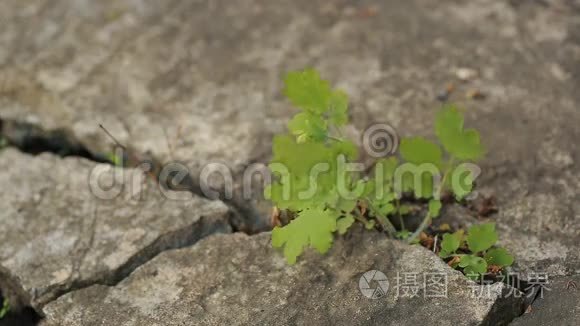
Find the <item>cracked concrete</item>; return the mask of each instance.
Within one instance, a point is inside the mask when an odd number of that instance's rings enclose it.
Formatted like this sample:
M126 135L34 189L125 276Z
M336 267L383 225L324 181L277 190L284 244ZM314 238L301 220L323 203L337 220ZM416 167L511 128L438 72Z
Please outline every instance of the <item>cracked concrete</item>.
M136 268L163 251L190 245L207 235L218 232L231 232L228 209L221 201L210 201L190 194L189 200L177 201L168 199L155 183L145 177L140 170L130 169L123 170L77 158L62 159L51 154L44 154L34 157L9 148L0 152L0 183L11 186L0 194L0 236L2 243L0 250L0 265L5 276L0 279L1 292L17 295L10 298L15 309L32 305L40 314L45 304L70 291L94 284L106 284L113 285L128 275ZM96 171L101 171L99 181L105 186L114 181L112 191L106 193L91 191L89 177Z
M459 272L453 270L432 253L419 246L410 246L398 241L386 239L384 235L359 229L353 231L349 237L338 239L330 254L322 256L311 251L295 266L288 266L281 254L271 247L269 232L250 237L242 234L211 236L201 241L194 247L166 252L153 259L115 287L96 286L67 294L46 307L47 318L41 325L250 325L352 325L354 320L357 324L380 325L415 325L425 320L437 320L439 325L492 325L505 324L521 313L522 299L508 294L512 289L501 283L488 286L481 286L469 281ZM363 297L357 286L362 274L373 269L384 272L391 285L384 297L374 300ZM423 275L439 275L442 284L448 282L447 292L438 292L436 288L417 286L417 293L408 292L399 277L407 275L417 275L423 283Z
M522 325L541 326L545 326L554 325L556 320L558 325L569 326L573 326L578 324L578 314L580 310L580 291L578 287L580 284L580 276L575 276L555 277L549 280L549 284L544 285L542 292L538 294L538 298L524 315L514 321L511 325L518 326Z
M228 197L222 179L221 184L208 179L212 191L215 195L202 187L200 178L186 165L179 163L178 171L185 173L179 184L173 184L174 180L171 176L163 177L163 168L170 165L165 165L150 153L140 153L130 146L118 145L111 152L103 153L92 153L85 145L78 141L72 132L66 128L50 130L45 130L40 126L32 123L0 119L0 138L5 142L5 146L15 147L24 152L36 155L45 152L53 153L63 157L80 157L100 163L115 164L111 158L113 154L124 159L116 164L125 167L135 167L147 162L151 167L149 174L167 188L175 190L186 190L196 195L212 199L222 199L232 211L231 223L234 230L251 234L270 230L270 225L265 217L267 208L262 207L262 212L256 204L257 200L249 200L239 191L234 192L232 197ZM253 193L261 193L262 189L259 183L253 182L252 187ZM102 132L110 137L111 142L116 143L117 141L105 127ZM260 171L267 168L262 164ZM235 187L239 187L239 183L234 183ZM121 154L117 150L122 150Z
M403 135L431 135L437 95L452 81L456 89L448 99L466 108L467 125L478 129L489 152L480 165L483 173L478 182L478 191L497 197L499 213L484 220L465 212L452 222L459 226L485 220L497 221L501 243L517 256L515 270L525 276L535 271L546 272L555 277L575 274L580 270L580 257L576 246L580 238L580 205L579 140L580 102L580 4L576 1L459 1L446 0L378 1L305 1L279 2L249 0L236 7L229 1L178 0L158 1L34 1L3 0L0 7L0 119L32 123L48 131L65 128L93 154L111 151L111 141L97 126L102 123L124 144L135 148L135 153L151 153L162 162L173 160L186 162L195 175L209 162L226 163L239 176L244 167L255 162L266 162L270 154L271 136L283 130L293 110L280 94L283 72L309 66L320 70L323 76L351 95L351 127L355 134L374 122L389 122ZM82 257L91 234L79 242L64 232L52 236ZM472 82L458 82L454 71L461 66L476 69L480 75ZM75 232L86 234L92 223L92 211L83 208L83 224L75 224ZM43 243L34 242L34 234L24 234L12 247L42 247ZM485 93L485 100L474 100L466 96L473 88ZM248 205L265 214L268 204L257 200ZM60 197L49 191L52 197L39 197L43 206L52 198L57 204ZM138 238L140 223L123 235ZM0 240L6 236L17 237L18 232L1 231ZM28 190L31 197L37 189L30 185Z

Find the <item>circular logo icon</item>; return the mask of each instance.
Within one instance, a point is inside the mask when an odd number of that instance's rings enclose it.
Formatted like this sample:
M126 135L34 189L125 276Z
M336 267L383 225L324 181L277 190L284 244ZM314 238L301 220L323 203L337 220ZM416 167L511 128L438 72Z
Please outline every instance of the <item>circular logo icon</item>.
M387 294L389 287L389 282L385 274L380 271L376 270L370 270L362 275L359 281L359 288L362 294L366 297L370 299L378 299L383 297Z
M391 125L384 123L379 124L375 124L366 129L362 137L363 146L367 154L375 158L382 158L387 156L396 154L400 140L397 132Z

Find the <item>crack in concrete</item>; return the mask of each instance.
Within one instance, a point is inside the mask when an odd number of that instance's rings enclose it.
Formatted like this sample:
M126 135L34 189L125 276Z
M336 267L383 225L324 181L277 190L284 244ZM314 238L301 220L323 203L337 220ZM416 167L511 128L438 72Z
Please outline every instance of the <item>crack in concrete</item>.
M213 234L228 233L233 231L227 223L220 221L209 222L203 215L199 221L172 232L163 234L150 244L140 250L131 257L121 266L112 271L106 272L81 281L70 281L74 276L74 271L66 282L46 288L41 291L36 290L34 294L30 295L21 284L18 277L14 275L7 269L0 266L0 288L9 300L14 311L20 313L31 307L39 319L44 318L43 307L64 295L95 285L114 286L120 283L134 271L160 254L166 251L184 248L194 245L199 241ZM80 262L76 266L77 274L81 266L83 258L89 250L86 246L80 253L82 257L74 260Z
M225 221L210 222L202 216L200 221L170 233L163 234L149 245L141 249L117 269L80 281L78 279L83 263L94 241L94 234L98 216L96 208L87 231L82 231L89 239L85 246L80 239L75 246L73 269L66 281L41 290L35 289L32 295L25 290L18 277L0 265L0 294L9 298L13 312L27 315L21 318L39 321L44 315L42 308L47 304L68 293L96 285L115 286L140 267L153 259L162 252L191 246L206 237L218 233L242 232L250 235L268 231L268 227L260 226L255 228L247 225L248 220L259 221L257 209L241 198L231 199L221 199L230 209ZM91 152L89 148L77 140L72 133L66 130L45 130L38 125L18 121L4 120L0 118L0 137L6 140L7 145L23 152L35 155L45 152L53 153L63 157L72 156L84 158L99 163L113 164L105 155ZM194 178L189 173L184 181L176 187L204 198L208 198L203 192ZM153 175L158 180L160 165L156 159L151 159L156 170ZM144 156L129 152L134 157L139 158ZM225 190L217 190L222 198Z
M71 282L75 278L79 278L81 273L80 274L80 270L85 260L87 255L94 244L94 240L96 231L96 224L98 217L98 207L94 208L93 216L89 230L90 233L88 245L79 248L81 240L84 237L79 237L75 246L75 251L79 251L79 254L73 254L72 266L72 271L69 276L65 283ZM73 258L79 256L81 257L78 260Z
M71 156L80 157L99 163L114 164L104 153L94 153L89 147L77 140L73 133L65 129L46 130L39 126L25 122L0 119L0 139L5 139L8 145L26 153L37 155L44 152L50 152L63 157ZM213 200L218 199L225 203L234 214L230 217L230 224L234 231L250 234L256 234L270 230L272 226L263 224L267 219L261 218L261 214L255 206L235 191L233 199L228 197L225 189L213 189L219 193L218 198L211 198L200 188L200 180L187 171L187 175L177 186L168 181L161 184L173 190L183 190L188 191L195 195ZM126 167L137 166L144 162L150 162L154 169L150 174L158 183L162 167L161 160L157 159L154 155L138 153L128 146Z
M105 273L80 281L73 281L80 275L79 271L94 239L94 229L97 219L97 211L94 212L88 236L89 240L87 245L80 248L74 255L73 271L66 282L45 289L40 293L33 294L39 306L33 307L35 314L42 319L43 313L42 308L47 304L69 293L80 290L94 285L115 286L124 280L137 269L150 261L163 252L195 245L199 240L216 233L240 232L252 235L258 234L269 229L262 226L253 230L249 229L244 223L247 219L256 220L257 210L240 197L229 199L224 199L225 189L217 189L220 198L230 209L227 225L219 223L208 224L202 216L201 228L197 228L193 225L189 225L176 231L162 235L151 244L141 249L121 266L112 271ZM0 120L0 134L6 138L10 145L24 152L35 154L43 152L51 152L63 156L79 156L95 162L113 164L102 155L92 153L72 136L65 131L46 131L39 127L31 124ZM8 286L0 286L0 288L21 289L17 291L16 301L21 308L32 307L30 295L25 292L15 277L11 277L12 283ZM176 188L189 191L194 194L207 198L199 185L199 181L189 174ZM484 324L494 325L498 320L504 320L505 313L510 305L503 302L501 306L493 307L487 316ZM155 168L154 177L158 180L161 165L159 161L149 156L148 160L152 161ZM129 152L135 163L143 160L143 155ZM526 310L522 308L522 314Z
M82 144L69 132L62 129L50 130L46 130L34 124L19 121L5 120L0 117L0 138L5 139L6 145L16 148L21 151L28 154L37 155L44 152L50 152L63 157L73 156L80 157L99 163L111 163L105 156L92 153L87 147Z
M81 281L74 281L64 285L62 284L47 289L38 298L39 306L42 307L51 302L68 293L86 288L95 285L115 286L122 281L138 268L150 261L163 252L188 247L193 245L204 238L214 234L227 233L231 232L229 226L220 222L208 223L205 217L201 217L201 227L191 224L173 232L164 234L129 258L123 265L110 272L102 273L91 278Z

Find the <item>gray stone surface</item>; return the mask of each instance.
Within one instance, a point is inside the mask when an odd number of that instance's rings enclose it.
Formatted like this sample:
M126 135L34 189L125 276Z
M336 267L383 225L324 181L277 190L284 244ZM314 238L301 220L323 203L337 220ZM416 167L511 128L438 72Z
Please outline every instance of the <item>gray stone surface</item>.
M111 141L96 125L101 121L119 140L141 152L150 151L164 162L172 158L188 162L194 174L207 162L225 162L237 170L252 162L267 162L272 133L282 130L292 110L280 94L283 72L311 65L352 96L353 124L360 131L373 122L386 121L397 127L401 135L432 135L431 121L438 104L434 97L451 81L456 87L449 100L467 107L468 124L482 131L482 138L490 152L481 164L483 174L478 184L498 197L500 213L497 219L504 244L517 255L520 270L544 269L556 275L580 271L579 253L570 246L580 240L578 194L580 187L578 138L580 70L580 8L578 1L521 2L491 1L464 2L431 0L399 1L297 1L287 2L247 1L244 6L232 6L230 1L98 1L40 1L29 3L12 0L3 2L0 56L1 95L0 118L35 122L49 129L65 127L94 152L108 151ZM455 70L461 66L479 70L479 76L467 84L456 79ZM487 97L480 101L465 99L469 89L480 89Z
M514 321L511 325L518 326L549 326L553 325L572 326L578 325L580 313L580 276L570 276L568 277L559 277L548 280L542 297L537 299L526 314Z
M175 159L187 162L195 173L207 162L225 162L237 171L249 163L268 161L272 134L282 130L292 110L280 94L283 72L311 66L351 95L353 129L359 132L374 122L388 122L397 128L401 136L433 134L431 121L439 104L434 98L452 81L456 87L449 100L466 107L467 124L480 130L489 155L481 162L482 175L478 181L479 191L496 196L500 213L490 218L498 223L500 242L516 255L516 268L524 279L529 272L538 271L560 276L580 274L580 254L576 247L580 239L580 151L578 122L580 118L580 2L560 0L540 1L435 0L387 1L278 1L246 0L243 5L232 5L231 1L142 0L138 1L36 1L4 0L0 4L0 119L33 122L48 130L64 127L93 152L110 151L111 140L97 127L102 122L121 142L141 153L149 151L162 161ZM480 75L471 82L459 82L454 73L459 66L477 69ZM465 93L476 88L487 96L482 100L467 99ZM456 224L477 222L466 214Z
M308 253L294 266L289 267L279 252L271 248L269 232L251 237L240 234L210 236L191 248L165 252L140 268L116 287L96 286L67 294L46 307L47 318L42 325L296 325L409 325L426 324L449 325L498 325L520 314L521 300L507 295L509 289L500 283L484 288L469 281L460 273L451 269L435 255L419 246L410 246L388 239L379 234L356 230L349 239L339 239L328 255L322 256L316 253ZM366 272L372 269L382 271L391 284L385 296L375 300L364 297L359 290L359 279ZM425 298L423 273L443 273L448 280L447 297ZM398 288L397 273L401 277L417 275L419 292L414 296L405 293L402 279ZM431 294L445 294L431 286L427 286Z
M12 307L17 310L23 306L33 306L40 312L43 305L69 290L94 284L115 284L137 267L164 250L192 244L204 236L216 232L231 232L228 219L229 211L223 203L190 196L189 200L176 201L167 199L156 185L137 170L119 170L124 174L114 174L112 167L76 158L62 159L46 153L35 158L12 149L0 150L0 182L3 186L0 192L0 289L10 300ZM104 169L100 180L104 186L115 177L117 181L116 189L122 189L117 197L109 199L97 198L89 186L89 176L94 168ZM145 180L143 188L132 187L132 180Z
M266 70L252 66L252 62L263 60L264 55L249 61L235 53L259 51L262 43L260 36L246 33L245 26L256 21L261 4L256 2L237 8L226 1L211 3L203 1L142 1L129 2L103 1L96 3L62 1L49 6L40 2L23 5L16 0L3 3L7 15L2 32L6 45L0 57L7 68L0 71L5 102L0 112L3 118L36 122L50 129L63 127L70 130L94 152L110 151L111 141L98 127L98 123L104 124L121 143L132 146L140 153L150 151L164 161L171 159L185 161L198 171L200 167L208 163L221 162L236 168L267 155L273 126L271 117L276 115L270 102L279 83L270 84L274 79L278 81L280 74L272 75L269 81L264 79ZM271 33L269 24L263 24L256 33ZM24 31L33 38L10 38ZM20 21L18 17L40 16L40 19ZM279 31L287 26L277 26Z

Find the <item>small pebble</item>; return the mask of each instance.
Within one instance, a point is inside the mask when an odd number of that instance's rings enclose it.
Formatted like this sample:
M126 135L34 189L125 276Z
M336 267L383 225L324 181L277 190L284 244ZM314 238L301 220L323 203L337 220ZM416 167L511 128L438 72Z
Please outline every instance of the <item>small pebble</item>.
M458 68L455 73L457 78L460 80L465 81L469 81L474 79L478 77L479 73L475 70L470 68Z
M442 102L448 101L447 100L449 96L448 92L444 91L442 91L438 93L436 99Z

